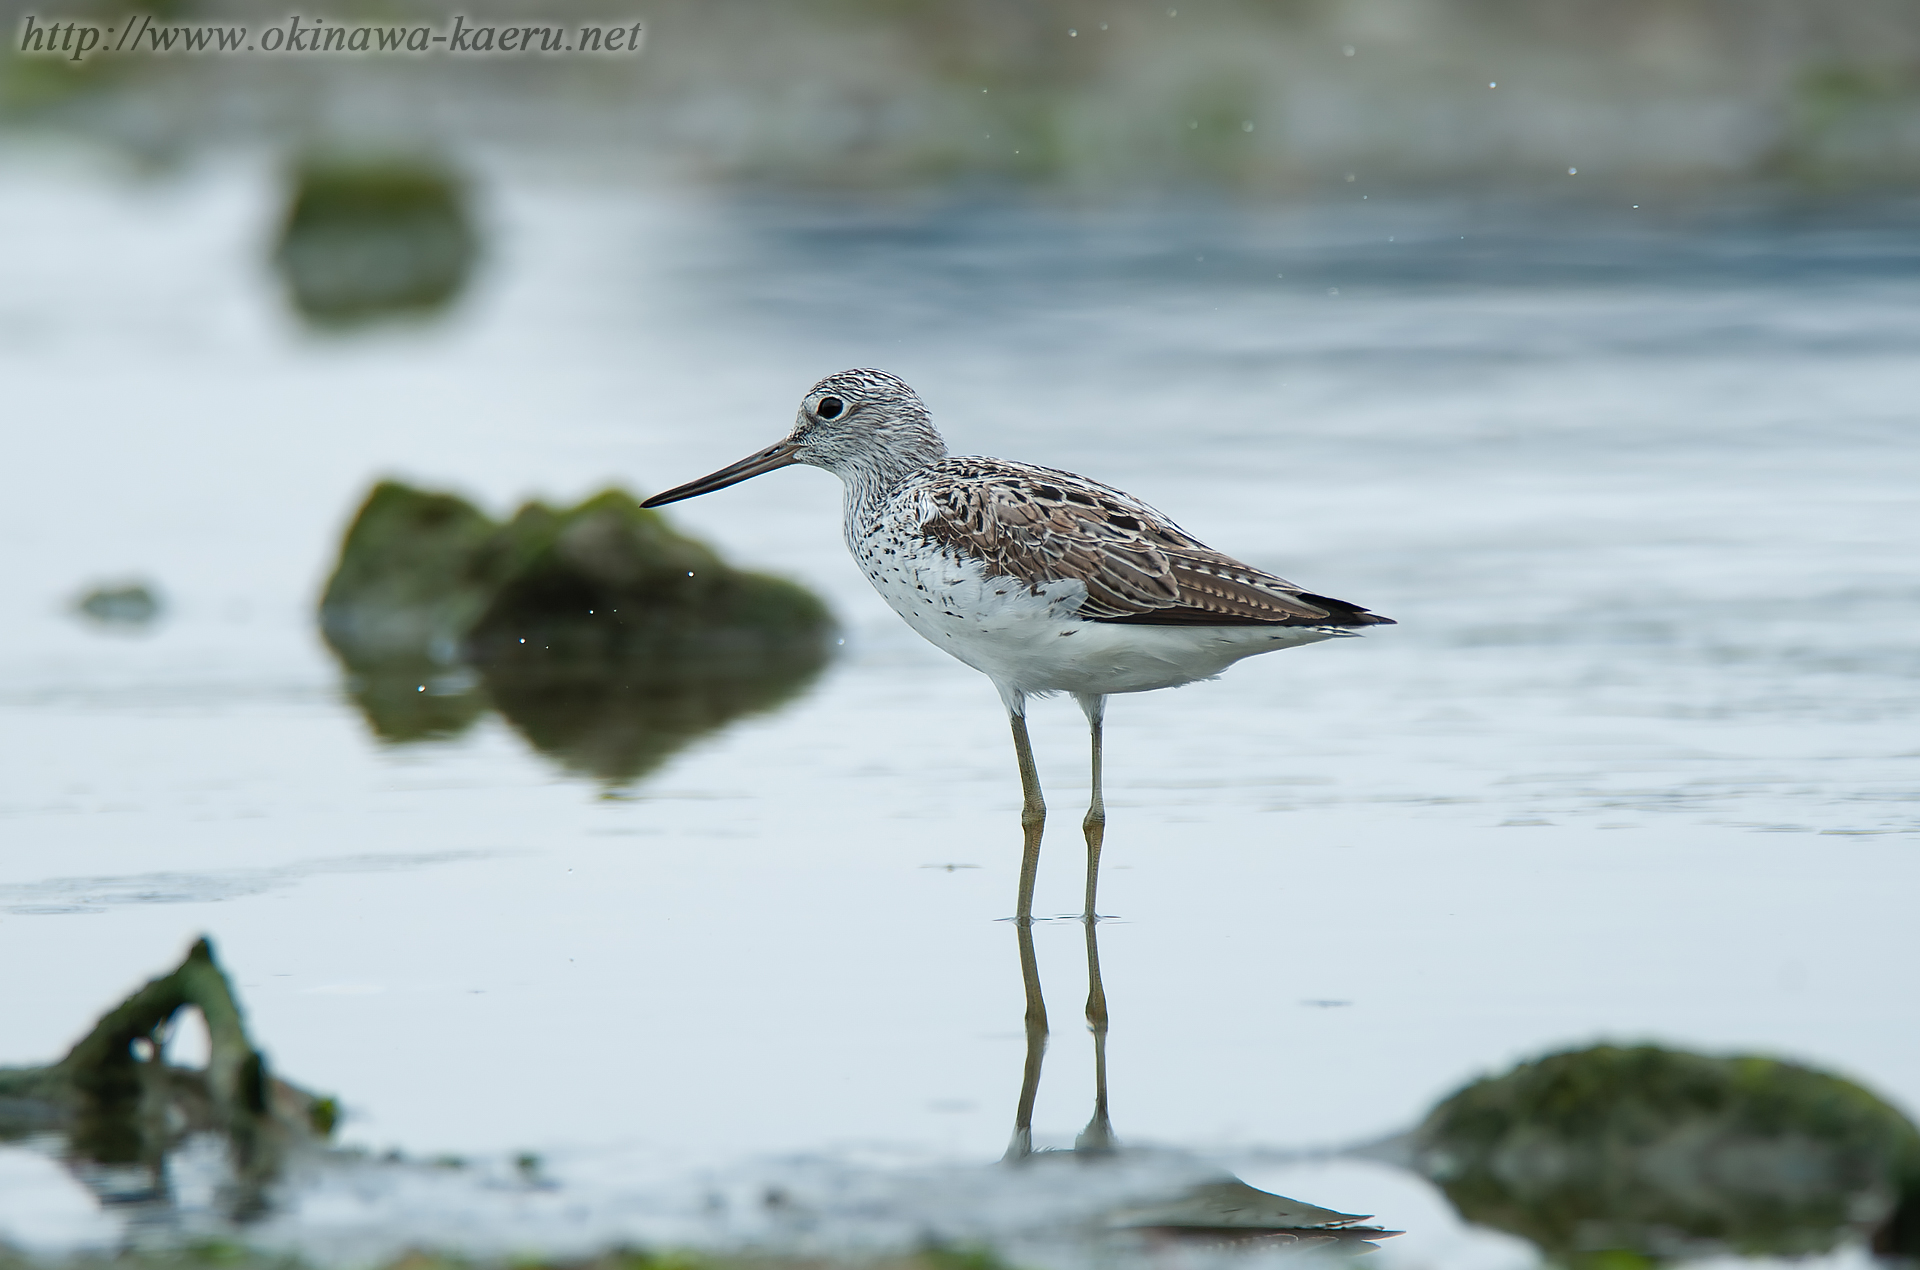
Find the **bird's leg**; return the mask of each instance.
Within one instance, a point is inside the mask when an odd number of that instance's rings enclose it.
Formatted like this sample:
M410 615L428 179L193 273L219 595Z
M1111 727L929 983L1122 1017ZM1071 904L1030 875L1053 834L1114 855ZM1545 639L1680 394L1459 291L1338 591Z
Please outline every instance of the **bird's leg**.
M1096 922L1090 920L1085 923L1090 990L1086 1014L1093 1036L1095 1075L1095 1103L1092 1117L1075 1142L1075 1151L1100 1155L1115 1149L1109 1113L1105 1046L1108 1032L1108 1017L1098 957Z
M1024 838L1015 924L1025 997L1026 1056L1014 1130L1005 1158L1015 1162L1031 1154L1031 1121L1048 1034L1048 1024L1032 935L1032 901L1045 818L1045 805L1025 721L1023 695L996 681L1008 710L1023 790L1021 821Z
M1083 825L1087 849L1084 919L1090 926L1097 921L1096 896L1099 863L1104 839L1105 817L1102 786L1104 695L1075 694L1088 719L1091 742L1091 800ZM1097 976L1094 995L1089 1002L1089 1015L1091 1019L1097 997L1104 1018L1104 998L1099 994Z
M1021 819L1024 840L1015 923L1025 927L1032 922L1032 899L1040 852L1046 809L1032 753L1023 711L1010 711L1010 720L1024 795Z
M1048 1036L1048 1024L1038 971L1031 922L1015 922L1026 1002L1025 1021L1026 1048L1021 1089L1017 1106L1014 1130L1004 1160L1014 1163L1032 1154L1031 1122Z
M1083 825L1087 847L1087 868L1084 917L1089 981L1089 991L1085 1014L1094 1039L1096 1098L1093 1117L1076 1142L1076 1151L1103 1152L1112 1150L1112 1134L1108 1111L1105 1049L1109 1020L1098 956L1096 895L1099 864L1104 838L1105 816L1102 787L1104 696L1087 694L1076 697L1088 718L1091 742L1091 798Z

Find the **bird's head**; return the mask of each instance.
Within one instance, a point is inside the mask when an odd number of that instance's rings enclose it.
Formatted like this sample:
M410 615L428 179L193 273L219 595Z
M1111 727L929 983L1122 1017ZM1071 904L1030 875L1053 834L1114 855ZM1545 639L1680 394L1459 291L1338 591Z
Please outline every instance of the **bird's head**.
M923 403L911 387L893 374L873 369L852 369L833 374L816 383L803 398L792 430L784 440L730 466L646 500L643 506L654 507L711 492L778 468L801 464L827 469L849 482L876 481L883 484L945 456L946 448Z

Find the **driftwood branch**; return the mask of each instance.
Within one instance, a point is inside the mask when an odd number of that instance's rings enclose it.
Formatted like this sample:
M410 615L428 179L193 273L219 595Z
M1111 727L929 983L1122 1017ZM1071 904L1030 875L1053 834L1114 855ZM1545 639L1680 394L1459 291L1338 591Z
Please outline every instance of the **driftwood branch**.
M226 1138L234 1176L227 1207L237 1219L263 1212L267 1187L278 1175L290 1149L328 1137L336 1117L336 1105L272 1077L264 1054L250 1041L236 996L207 939L201 938L176 969L149 982L109 1012L57 1063L44 1067L0 1070L0 1141L51 1132L64 1136L64 1155L84 1184L96 1174L93 1164L146 1166L152 1172L153 1198L164 1201L168 1189L164 1165L167 1153L191 1135L213 1133ZM185 1009L197 1009L206 1022L212 1050L205 1070L167 1063L164 1046L177 1016Z
M197 940L178 969L153 980L100 1019L58 1065L74 1089L103 1113L114 1114L144 1094L143 1072L164 1064L164 1037L169 1026L182 1008L197 1008L205 1020L212 1045L209 1062L203 1076L208 1104L220 1127L230 1130L247 1125L268 1113L266 1061L247 1036L238 1002L205 937ZM145 1055L135 1053L135 1043L143 1040L150 1047Z

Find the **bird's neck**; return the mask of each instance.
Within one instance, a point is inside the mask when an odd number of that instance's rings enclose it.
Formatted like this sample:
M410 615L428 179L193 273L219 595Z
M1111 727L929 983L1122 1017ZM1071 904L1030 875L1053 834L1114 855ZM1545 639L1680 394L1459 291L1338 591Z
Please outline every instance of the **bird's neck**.
M888 446L863 453L856 461L836 466L836 472L844 483L848 523L873 519L895 489L919 472L945 458L947 452L943 441L929 429L928 436L913 438L914 444Z

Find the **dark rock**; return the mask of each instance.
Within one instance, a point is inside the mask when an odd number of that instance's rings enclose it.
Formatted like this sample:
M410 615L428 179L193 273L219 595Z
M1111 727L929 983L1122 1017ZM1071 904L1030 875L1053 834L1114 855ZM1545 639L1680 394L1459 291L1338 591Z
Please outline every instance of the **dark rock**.
M456 497L385 482L376 487L352 524L320 607L323 635L352 673L351 691L380 737L400 742L457 735L493 704L533 745L570 768L616 783L634 780L690 741L742 715L773 708L799 693L823 667L832 646L833 622L821 601L793 583L731 568L708 547L674 532L661 515L612 490L565 511L530 503L503 526Z
M324 325L348 325L386 316L430 313L446 306L464 288L478 253L478 237L471 221L465 182L433 162L394 160L309 162L296 172L288 211L274 258L295 308L310 321Z
M416 490L396 482L381 482L374 488L347 531L338 562L323 594L320 611L324 639L350 668L404 671L411 666L443 668L458 663L465 636L504 581L509 563L502 550L500 526L458 496Z
M474 661L495 674L537 674L544 678L628 676L638 664L675 677L757 677L791 667L819 665L832 621L821 601L791 582L729 568L705 545L672 532L659 512L644 510L624 492L607 491L564 513L534 505L522 510L507 528L502 556L512 558L511 573L471 630L466 648Z
M1794 1064L1758 1057L1712 1057L1652 1047L1601 1047L1547 1056L1467 1087L1438 1105L1407 1143L1414 1167L1438 1183L1466 1219L1523 1236L1559 1262L1708 1255L1716 1252L1784 1256L1822 1252L1877 1228L1884 1250L1911 1254L1920 1249L1897 1247L1899 1219L1920 1192L1920 1133L1902 1113L1852 1082Z
M142 627L150 624L161 615L163 605L156 590L146 583L136 580L94 587L74 601L75 611L93 621L107 626Z

